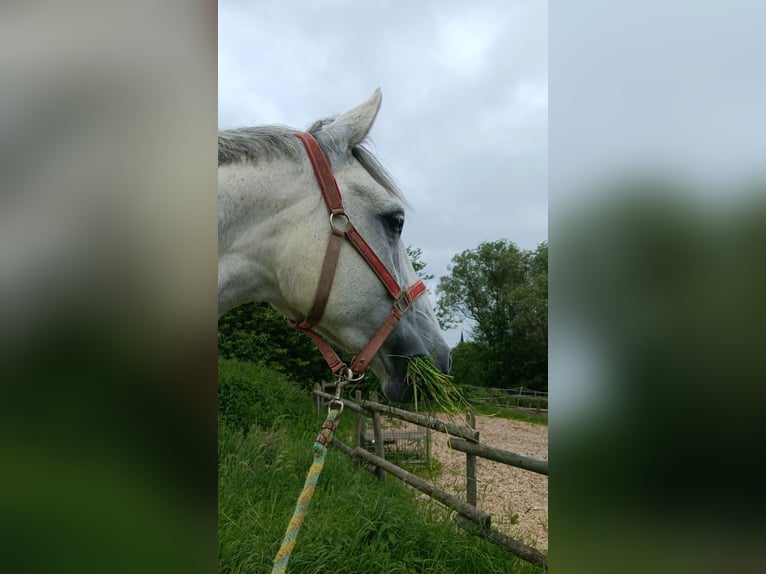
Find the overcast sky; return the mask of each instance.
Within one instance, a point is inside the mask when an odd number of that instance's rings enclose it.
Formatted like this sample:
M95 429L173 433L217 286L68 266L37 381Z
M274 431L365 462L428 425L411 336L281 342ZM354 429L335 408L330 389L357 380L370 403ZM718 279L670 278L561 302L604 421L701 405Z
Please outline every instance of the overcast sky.
M539 1L391 1L361 2L348 0L259 2L219 1L218 75L218 128L278 123L305 130L315 119L340 114L366 100L377 86L383 90L383 104L371 134L373 151L393 175L411 206L403 237L405 244L421 248L428 272L436 276L430 287L432 292L455 254L477 247L482 241L508 239L523 249L532 249L547 239L548 203L548 64L547 3ZM453 345L461 334L456 330L445 334Z

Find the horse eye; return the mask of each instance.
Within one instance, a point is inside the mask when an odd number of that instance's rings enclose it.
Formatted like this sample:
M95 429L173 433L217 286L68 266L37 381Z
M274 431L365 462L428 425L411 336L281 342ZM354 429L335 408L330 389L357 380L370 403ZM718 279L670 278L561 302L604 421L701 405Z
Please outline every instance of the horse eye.
M394 233L400 234L403 229L405 218L404 214L400 212L395 212L384 216L385 222Z

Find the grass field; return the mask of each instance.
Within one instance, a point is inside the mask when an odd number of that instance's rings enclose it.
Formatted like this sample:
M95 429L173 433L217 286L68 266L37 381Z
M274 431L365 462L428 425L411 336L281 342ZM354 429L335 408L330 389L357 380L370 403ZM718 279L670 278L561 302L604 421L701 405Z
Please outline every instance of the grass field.
M538 414L533 411L516 409L512 407L499 407L473 403L471 405L477 414L485 416L491 416L519 421L546 426L548 426L548 418L547 413L542 413Z
M219 508L218 513L219 573L254 573L269 572L312 459L310 449L321 421L317 417L310 397L280 375L255 365L222 360L219 364ZM367 472L357 469L349 458L334 449L330 452L289 566L290 573L445 573L536 573L541 571L491 544L467 533L455 526L441 507L428 505L417 499L411 489L391 477L383 485ZM345 412L339 427L339 434L349 436L354 417Z

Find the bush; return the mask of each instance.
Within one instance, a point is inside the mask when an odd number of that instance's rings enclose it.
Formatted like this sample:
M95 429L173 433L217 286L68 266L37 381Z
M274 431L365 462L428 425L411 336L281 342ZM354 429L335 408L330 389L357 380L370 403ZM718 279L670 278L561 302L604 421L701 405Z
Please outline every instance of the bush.
M288 325L283 317L266 303L249 303L235 308L221 318L218 323L218 351L219 357L262 364L272 369L286 374L298 384L308 389L313 386L313 382L324 380L332 376L324 360L311 341L304 333Z
M218 408L220 425L234 429L239 429L246 433L253 425L263 429L293 424L305 425L307 418L313 412L311 397L283 374L258 364L243 362L231 359L218 359Z

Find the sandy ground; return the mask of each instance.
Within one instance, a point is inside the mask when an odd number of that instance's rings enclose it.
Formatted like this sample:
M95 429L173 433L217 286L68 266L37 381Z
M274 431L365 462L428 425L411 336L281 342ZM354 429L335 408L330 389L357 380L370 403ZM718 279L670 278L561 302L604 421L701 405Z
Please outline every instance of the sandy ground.
M477 477L478 507L492 515L492 525L502 532L540 550L548 550L548 477L503 464L477 457ZM493 417L478 416L476 423L480 442L493 447L541 458L548 459L548 427ZM432 431L432 455L442 464L442 473L432 480L439 487L465 499L465 454L447 447L447 435Z
M499 530L541 550L548 549L548 477L477 457L477 477L478 507L492 515L492 524ZM548 427L499 418L478 416L476 424L480 442L498 448L541 458L548 459ZM432 433L432 454L443 466L443 473L435 479L435 483L450 492L465 497L465 454L448 448L446 435L442 433Z

